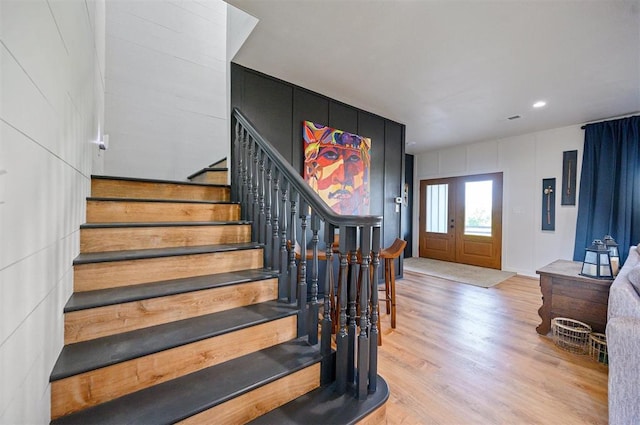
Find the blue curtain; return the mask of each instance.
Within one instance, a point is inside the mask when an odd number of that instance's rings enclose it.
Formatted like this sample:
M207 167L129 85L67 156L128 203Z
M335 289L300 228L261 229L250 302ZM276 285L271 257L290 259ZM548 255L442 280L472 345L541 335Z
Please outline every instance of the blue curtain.
M579 195L578 213L574 253L574 261L584 261L585 248L589 246L594 239L600 239L606 234L610 234L619 245L621 261L626 259L630 246L640 243L640 116L626 118L586 125L583 157Z

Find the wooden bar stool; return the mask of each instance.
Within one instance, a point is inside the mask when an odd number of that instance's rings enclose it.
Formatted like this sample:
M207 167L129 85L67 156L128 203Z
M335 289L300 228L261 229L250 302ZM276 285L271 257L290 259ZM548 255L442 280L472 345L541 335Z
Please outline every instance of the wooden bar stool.
M390 247L382 249L380 252L380 258L384 259L385 271L385 298L387 314L391 314L391 327L395 329L396 327L396 302L395 279L395 269L394 262L402 253L407 243L406 241L398 238L397 237Z

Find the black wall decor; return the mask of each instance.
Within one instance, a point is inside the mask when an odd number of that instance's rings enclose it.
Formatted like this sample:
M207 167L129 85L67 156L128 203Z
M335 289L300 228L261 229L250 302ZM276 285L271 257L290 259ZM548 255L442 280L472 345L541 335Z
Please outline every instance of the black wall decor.
M325 125L372 139L370 174L370 214L375 215L383 215L382 244L385 248L390 245L397 237L401 237L401 214L396 211L394 198L402 196L404 183L405 149L405 126L401 124L343 103L320 94L247 68L231 63L231 108L236 107L242 111L270 143L302 173L303 156L302 123L306 120ZM402 267L396 267L398 272Z
M577 150L571 151L563 151L563 165L562 186L561 205L576 205L576 193L577 189L576 185L577 165Z
M551 231L555 230L555 210L556 188L556 178L548 178L542 180L542 230Z

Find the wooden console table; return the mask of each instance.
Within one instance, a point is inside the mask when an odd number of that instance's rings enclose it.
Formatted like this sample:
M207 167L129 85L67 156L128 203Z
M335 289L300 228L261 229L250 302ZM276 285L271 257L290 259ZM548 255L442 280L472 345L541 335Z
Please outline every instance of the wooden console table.
M543 321L536 329L539 334L547 335L551 328L551 319L558 317L564 317L578 320L591 325L594 332L604 333L606 325L609 290L612 280L595 279L579 275L583 263L564 260L558 260L536 271L540 276L540 285L543 303L538 312Z

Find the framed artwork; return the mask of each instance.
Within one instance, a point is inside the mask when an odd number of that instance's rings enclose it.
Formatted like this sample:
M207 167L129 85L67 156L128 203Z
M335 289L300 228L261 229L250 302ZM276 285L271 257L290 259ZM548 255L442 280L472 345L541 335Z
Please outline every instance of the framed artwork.
M556 178L548 178L542 180L542 230L552 231L555 230L555 210L556 188Z
M563 151L563 169L562 186L561 205L576 205L576 193L577 189L576 185L577 165L577 150L571 151Z
M370 183L369 185L371 139L346 132L308 121L304 121L303 126L304 179L336 213L347 215L368 215L370 204Z

